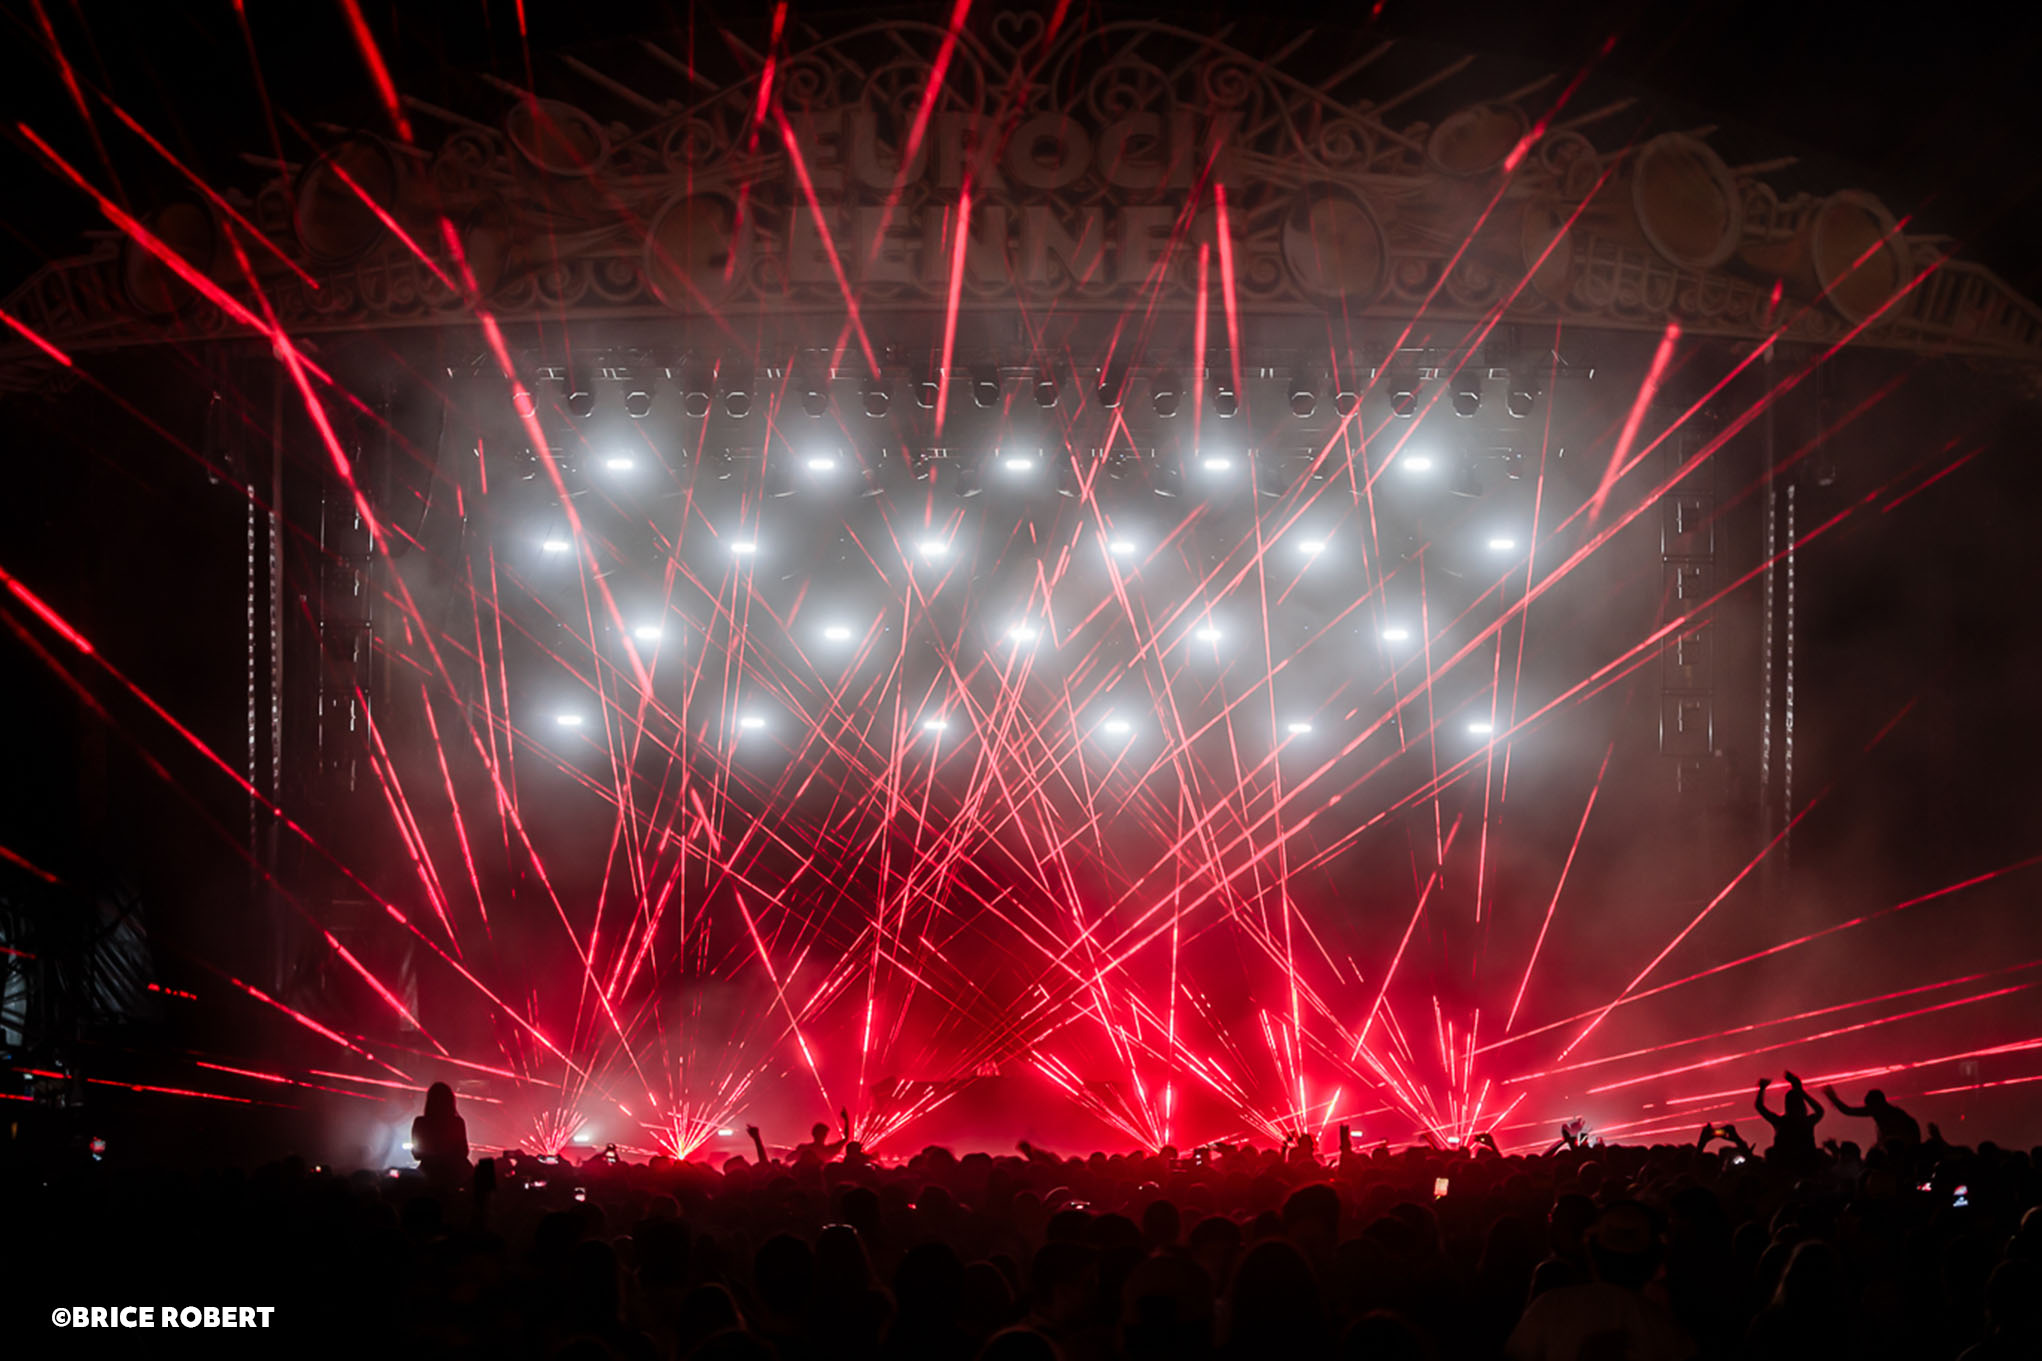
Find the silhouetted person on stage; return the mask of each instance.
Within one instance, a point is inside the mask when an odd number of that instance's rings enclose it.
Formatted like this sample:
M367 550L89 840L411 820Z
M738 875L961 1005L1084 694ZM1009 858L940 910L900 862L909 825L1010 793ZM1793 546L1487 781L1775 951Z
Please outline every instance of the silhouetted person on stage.
M1888 1101L1880 1089L1867 1090L1863 1106L1851 1106L1840 1098L1833 1086L1824 1086L1823 1093L1834 1109L1845 1116L1873 1119L1881 1145L1898 1144L1910 1150L1919 1146L1922 1138L1920 1126L1912 1116Z
M1787 1073L1790 1090L1783 1103L1783 1113L1776 1115L1766 1106L1766 1093L1772 1079L1763 1077L1758 1082L1755 1109L1772 1127L1775 1137L1766 1155L1768 1161L1794 1172L1812 1170L1819 1162L1819 1152L1814 1136L1815 1125L1824 1117L1823 1108L1806 1094L1800 1079L1792 1073Z
M414 1119L411 1134L411 1151L428 1179L458 1184L468 1176L469 1147L464 1120L456 1112L454 1095L448 1083L437 1082L428 1089L424 1114Z

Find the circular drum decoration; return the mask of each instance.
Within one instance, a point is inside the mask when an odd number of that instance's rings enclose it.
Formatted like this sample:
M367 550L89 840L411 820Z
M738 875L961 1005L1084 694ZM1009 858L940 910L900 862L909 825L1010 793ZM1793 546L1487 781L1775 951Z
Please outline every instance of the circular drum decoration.
M508 210L500 197L490 196L479 203L464 217L459 233L463 255L479 295L486 298L493 293L507 272L512 251L511 233Z
M1667 133L1646 144L1638 154L1632 184L1632 201L1638 224L1652 248L1674 265L1704 270L1723 264L1737 248L1742 232L1742 201L1728 168L1716 153L1694 137Z
M606 134L591 116L574 107L557 101L526 99L514 107L506 119L506 136L530 164L546 173L566 177L585 177L596 171L606 160L609 150Z
M1481 104L1462 110L1446 118L1433 132L1427 142L1427 155L1440 170L1455 177L1481 175L1500 166L1528 132L1529 124L1524 114L1513 106L1501 104Z
M1863 322L1888 303L1905 281L1907 266L1896 224L1884 205L1870 195L1855 191L1842 191L1828 198L1816 212L1809 246L1817 282L1836 311L1851 322Z
M199 295L167 265L130 238L124 238L122 252L122 279L125 295L131 307L142 316L162 319L178 313ZM150 213L145 224L149 232L201 274L209 274L219 246L218 225L209 209L196 201L176 200Z
M646 281L663 303L676 311L697 311L728 296L744 272L738 240L738 211L735 202L719 193L684 194L668 202L654 219L646 241L644 267Z
M385 231L382 221L363 199L364 194L389 210L397 199L398 171L393 154L382 142L363 136L348 139L312 163L301 175L295 194L294 225L299 242L311 258L329 264L345 263L363 254L379 240Z
M1386 236L1377 218L1357 196L1342 188L1317 185L1297 193L1282 229L1283 256L1299 291L1324 306L1366 307L1381 293L1388 276L1388 249Z
M1526 203L1520 225L1519 236L1523 266L1531 275L1530 288L1545 299L1556 304L1565 301L1572 288L1574 277L1574 238L1567 229L1568 215L1556 201L1535 197Z

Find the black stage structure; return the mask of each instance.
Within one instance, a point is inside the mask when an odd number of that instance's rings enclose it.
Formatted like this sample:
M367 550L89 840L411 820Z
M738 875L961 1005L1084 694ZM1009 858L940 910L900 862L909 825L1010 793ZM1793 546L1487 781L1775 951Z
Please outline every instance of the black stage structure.
M241 590L231 632L242 724L207 736L246 786L205 810L243 855L193 946L139 944L131 897L68 866L8 867L5 1043L41 1102L97 1100L84 1075L178 1088L110 1017L180 1007L193 1050L229 1056L255 993L372 1048L428 1049L360 979L373 972L425 1031L470 1050L500 1041L497 1023L437 985L447 959L392 923L384 899L469 913L456 860L391 799L391 784L440 797L427 752L532 742L564 757L533 789L602 793L550 720L569 696L595 689L587 725L605 732L653 610L678 648L730 627L718 574L745 542L753 591L792 638L808 596L911 581L924 530L975 554L978 600L1030 602L1046 574L1098 584L1114 525L1181 531L1168 564L1145 569L1172 640L1199 626L1213 582L1242 579L1265 537L1320 535L1339 559L1256 623L1271 656L1312 657L1282 700L1324 730L1387 734L1341 757L1360 771L1403 758L1391 631L1415 632L1421 570L1442 651L1488 634L1525 653L1510 620L1542 573L1498 566L1488 545L1532 528L1540 488L1586 502L1624 439L1652 501L1595 560L1620 566L1561 595L1566 650L1612 664L1591 692L1627 685L1611 743L1626 801L1655 835L1654 888L1701 907L1761 849L1754 947L1795 921L1794 816L1851 767L1838 748L1810 756L1796 718L1858 680L1811 670L1804 535L1869 497L1899 498L1922 480L1881 431L1962 406L1993 439L1996 403L2017 406L2042 357L2042 312L1945 240L1903 228L1874 194L1810 178L1778 150L1491 58L1305 38L1254 50L1162 22L1095 22L1057 32L1042 13L979 16L952 42L941 23L894 21L681 51L653 39L546 58L532 84L477 76L459 108L404 99L382 126L314 129L304 150L237 185L137 208L140 226L251 313L266 307L320 373L292 375L268 339L120 232L30 278L4 307L70 363L18 342L6 351L10 406L114 440L141 427L102 398L153 367L180 374L176 392L131 399L211 480L200 534L234 533ZM642 779L729 727L754 694L728 678L662 690ZM1027 1051L1018 1032L970 1051L966 1070L900 1070L898 1081L945 1085L1013 1071ZM473 874L483 897L543 904L531 867L496 849ZM1438 808L1403 797L1345 802L1337 841ZM1485 667L1442 674L1431 704L1476 715L1499 685ZM311 390L385 538L377 542L312 419ZM479 615L479 572L528 599L516 618ZM227 624L193 660L219 686ZM233 998L240 1021L198 1018L202 993ZM480 806L493 795L472 769L444 781ZM1551 542L1560 558L1594 538L1583 520ZM1422 498L1394 461L1434 461ZM787 673L775 693L843 702ZM559 948L502 927L506 953ZM766 783L728 795L763 819ZM926 693L945 663L903 662Z

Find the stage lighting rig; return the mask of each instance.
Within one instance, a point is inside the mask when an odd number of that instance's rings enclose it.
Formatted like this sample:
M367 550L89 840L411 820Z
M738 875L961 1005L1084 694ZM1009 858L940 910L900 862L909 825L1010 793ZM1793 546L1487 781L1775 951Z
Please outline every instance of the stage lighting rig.
M883 387L875 385L865 388L862 394L864 412L870 419L882 419L890 412L890 393Z
M1547 350L1542 353L1529 351L1515 351L1509 354L1502 371L1505 382L1505 412L1512 419L1524 419L1530 416L1539 397L1545 395L1545 384L1556 367L1565 371L1563 366L1556 366L1554 352Z
M1221 418L1232 418L1238 414L1240 405L1238 393L1233 389L1232 383L1230 379L1215 381L1213 397L1215 413Z
M1096 394L1097 401L1102 408L1112 410L1120 408L1124 395L1127 381L1127 370L1124 364L1116 362L1103 366Z
M1047 370L1039 371L1033 386L1034 399L1038 407L1045 410L1053 409L1057 406L1060 398L1060 389L1056 378Z
M1150 491L1157 496L1172 498L1182 495L1188 473L1186 456L1163 458L1150 450L1146 463Z
M1410 388L1399 388L1391 392L1390 399L1392 414L1401 419L1409 419L1416 413L1417 397L1415 390Z
M752 403L749 392L741 389L731 389L724 394L724 404L726 415L732 418L740 419L749 415Z
M649 416L653 408L654 400L653 394L648 387L632 386L625 394L623 405L628 416L635 420L640 420Z
M801 399L802 410L811 418L820 418L828 414L830 399L826 384L817 382L810 385L804 390Z
M917 406L924 410L933 410L937 404L940 393L939 383L932 381L924 381L917 384L915 398Z
M570 443L551 450L552 460L562 480L571 495L581 490L581 447Z
M1360 405L1360 393L1350 390L1340 390L1335 397L1335 412L1344 419L1353 415Z
M1484 496L1484 486L1480 476L1477 455L1464 451L1457 457L1455 471L1449 490L1454 496L1472 499Z
M974 365L971 371L971 390L974 404L982 409L991 409L999 404L1001 390L1001 377L997 365L991 364Z
M596 398L593 390L578 388L569 392L566 399L566 406L570 415L578 420L585 420L593 417L596 406Z
M1156 377L1152 391L1152 406L1156 417L1167 419L1175 417L1179 410L1183 385L1174 373L1166 371Z
M1299 419L1309 419L1316 413L1318 399L1317 393L1322 385L1318 375L1314 372L1302 371L1293 378L1290 386L1289 405L1292 415Z
M713 381L709 375L705 374L700 364L691 364L684 367L680 383L682 394L682 411L689 419L702 419L708 415L712 405L712 391Z
M1082 491L1081 476L1078 451L1064 449L1054 458L1058 495L1069 498L1078 498ZM1087 451L1087 456L1096 460L1098 451Z
M1479 380L1471 378L1461 378L1455 380L1450 399L1452 408L1456 416L1470 420L1478 413L1481 403Z

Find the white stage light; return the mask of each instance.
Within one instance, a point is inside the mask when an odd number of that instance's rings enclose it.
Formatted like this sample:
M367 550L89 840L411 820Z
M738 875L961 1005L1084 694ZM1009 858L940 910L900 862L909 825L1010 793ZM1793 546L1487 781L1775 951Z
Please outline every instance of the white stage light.
M716 1131L719 1137L729 1137L733 1135L734 1131L729 1128L720 1128Z
M558 536L551 536L541 542L542 551L549 553L564 553L571 550L572 544L568 539Z
M577 713L561 713L556 716L556 722L559 726L572 728L582 726L584 721L583 716Z
M830 641L837 642L848 641L854 636L852 628L839 624L833 624L824 628L823 633L824 638Z
M935 539L925 539L919 543L918 548L919 553L924 559L935 560L946 557L949 551L949 546L947 542Z
M1410 636L1409 630L1400 626L1390 626L1383 630L1381 636L1385 641L1394 642L1403 642L1408 640Z
M1309 734L1312 730L1312 724L1307 721L1293 721L1287 724L1287 732L1293 735L1302 735Z
M831 456L816 456L808 459L806 463L807 468L813 472L824 473L834 471L837 466L837 460Z
M757 545L753 540L741 539L731 542L731 552L737 556L748 556L756 553Z
M1035 461L1032 457L1023 455L1006 457L1002 459L1002 466L1005 471L1015 474L1024 474L1032 471L1035 466Z
M1230 471L1233 465L1232 458L1221 455L1203 457L1201 465L1204 471L1211 473L1224 473Z
M1428 472L1434 467L1433 460L1428 456L1420 454L1405 455L1400 461L1400 465L1405 472L1414 474Z
M1493 733L1493 724L1487 721L1476 720L1467 724L1467 730L1470 735L1485 736Z
M1309 557L1318 555L1323 552L1326 546L1323 540L1309 539L1301 542L1298 547L1301 554Z
M654 623L640 624L633 629L633 636L640 641L649 642L657 641L662 637L663 629L661 625Z
M941 717L934 717L924 721L922 727L924 731L940 733L947 729L947 720Z
M1505 536L1497 536L1489 539L1486 544L1491 551L1506 552L1514 550L1517 542L1513 538Z
M1007 632L1008 639L1018 643L1027 643L1035 641L1040 637L1040 631L1034 626L1025 622L1012 625Z
M1209 643L1218 643L1223 636L1221 631L1215 626L1208 624L1196 630L1193 636L1197 641Z
M1109 543L1109 552L1116 557L1132 557L1137 551L1137 547L1131 540L1123 539L1115 539Z
M613 472L628 472L634 470L636 466L636 460L629 456L619 455L606 458L604 464L606 469Z
M744 715L739 718L738 725L741 730L754 731L765 728L765 718L755 715Z
M1125 736L1132 732L1132 723L1125 719L1115 717L1106 719L1101 726L1103 732L1112 736Z

